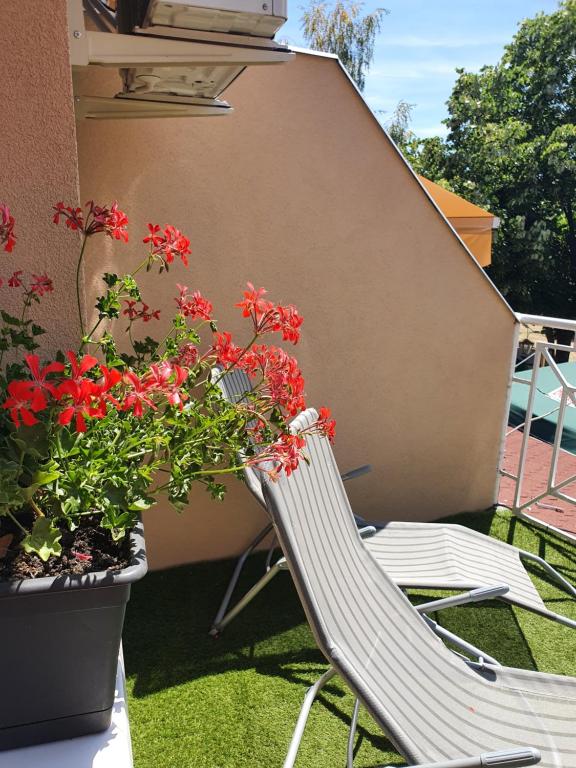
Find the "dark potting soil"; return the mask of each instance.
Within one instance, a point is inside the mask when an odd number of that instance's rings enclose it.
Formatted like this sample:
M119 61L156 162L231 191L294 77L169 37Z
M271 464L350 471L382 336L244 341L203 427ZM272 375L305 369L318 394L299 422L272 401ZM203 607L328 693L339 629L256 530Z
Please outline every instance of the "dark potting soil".
M37 554L24 552L20 545L23 536L18 528L4 516L0 521L0 581L10 581L64 575L82 575L90 572L107 571L118 571L128 566L130 562L130 545L128 536L118 542L113 541L109 531L98 527L90 517L86 517L78 528L70 532L67 527L61 527L62 537L60 541L62 553L59 557L53 556L44 563ZM14 536L6 548L2 543L7 535Z

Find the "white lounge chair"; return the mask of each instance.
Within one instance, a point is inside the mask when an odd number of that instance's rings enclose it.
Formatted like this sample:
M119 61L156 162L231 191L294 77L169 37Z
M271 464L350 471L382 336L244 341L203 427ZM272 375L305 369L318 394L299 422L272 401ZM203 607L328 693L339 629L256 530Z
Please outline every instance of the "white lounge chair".
M574 768L576 764L576 679L500 666L490 663L473 664L450 651L434 634L425 620L388 575L360 537L328 439L318 436L307 437L310 463L302 462L289 478L282 473L275 483L261 472L264 499L316 641L331 666L307 694L284 766L292 768L314 696L333 675L339 674L356 695L347 763L352 766L353 738L360 701L410 764L438 768L464 768L531 765L541 760L542 768ZM317 419L316 411L309 409L292 422L294 432L307 427ZM437 610L445 600L428 606Z

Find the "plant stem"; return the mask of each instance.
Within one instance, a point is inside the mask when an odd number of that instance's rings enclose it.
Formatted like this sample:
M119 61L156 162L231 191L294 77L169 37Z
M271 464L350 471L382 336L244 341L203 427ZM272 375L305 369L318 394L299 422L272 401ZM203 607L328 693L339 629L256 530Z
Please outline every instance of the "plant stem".
M190 478L194 477L198 477L206 475L219 475L228 474L245 469L244 465L237 466L222 469L204 470L200 470L189 475ZM158 486L148 493L151 497L158 492L165 490L170 486L170 482Z
M13 514L13 513L9 511L8 510L6 514L7 514L21 531L25 535L27 536L29 532L25 529Z
M33 499L29 499L29 503L32 508L34 511L36 517L42 517L46 516L44 514Z
M83 340L85 334L82 313L80 290L80 276L84 253L88 237L85 234L77 263L76 276L76 293L78 314L82 340Z

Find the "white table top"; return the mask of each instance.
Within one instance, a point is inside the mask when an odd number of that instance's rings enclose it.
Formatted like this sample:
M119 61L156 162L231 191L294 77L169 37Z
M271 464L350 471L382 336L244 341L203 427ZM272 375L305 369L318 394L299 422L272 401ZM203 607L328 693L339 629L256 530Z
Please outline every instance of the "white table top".
M116 696L110 728L105 732L78 738L14 750L0 752L0 768L132 768L133 764L125 691L124 667L122 655L120 653L116 684Z

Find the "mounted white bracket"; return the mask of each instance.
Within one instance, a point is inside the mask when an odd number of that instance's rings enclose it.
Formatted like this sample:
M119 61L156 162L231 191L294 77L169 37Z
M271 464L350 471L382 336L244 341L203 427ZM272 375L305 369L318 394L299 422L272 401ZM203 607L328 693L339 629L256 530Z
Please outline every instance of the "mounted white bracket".
M143 96L137 99L127 98L120 95L113 97L79 96L75 98L75 110L77 119L136 119L166 117L196 117L226 115L233 112L233 108L224 101L216 100L188 99L179 104L172 96L171 101L162 101L158 98L154 98Z
M71 35L75 45L71 45L71 62L73 66L97 65L118 68L174 66L234 66L261 65L287 62L294 58L294 54L288 49L249 48L240 46L199 42L192 42L140 35L127 35L71 29Z
M82 66L95 65L120 68L175 66L233 66L241 68L250 65L262 65L287 62L295 56L288 48L279 45L271 40L264 46L255 46L239 44L239 35L217 35L218 42L188 41L173 39L170 27L168 36L158 36L158 30L151 36L147 36L144 30L139 30L140 34L128 35L117 33L86 31L81 0L67 0L71 62L72 66Z

